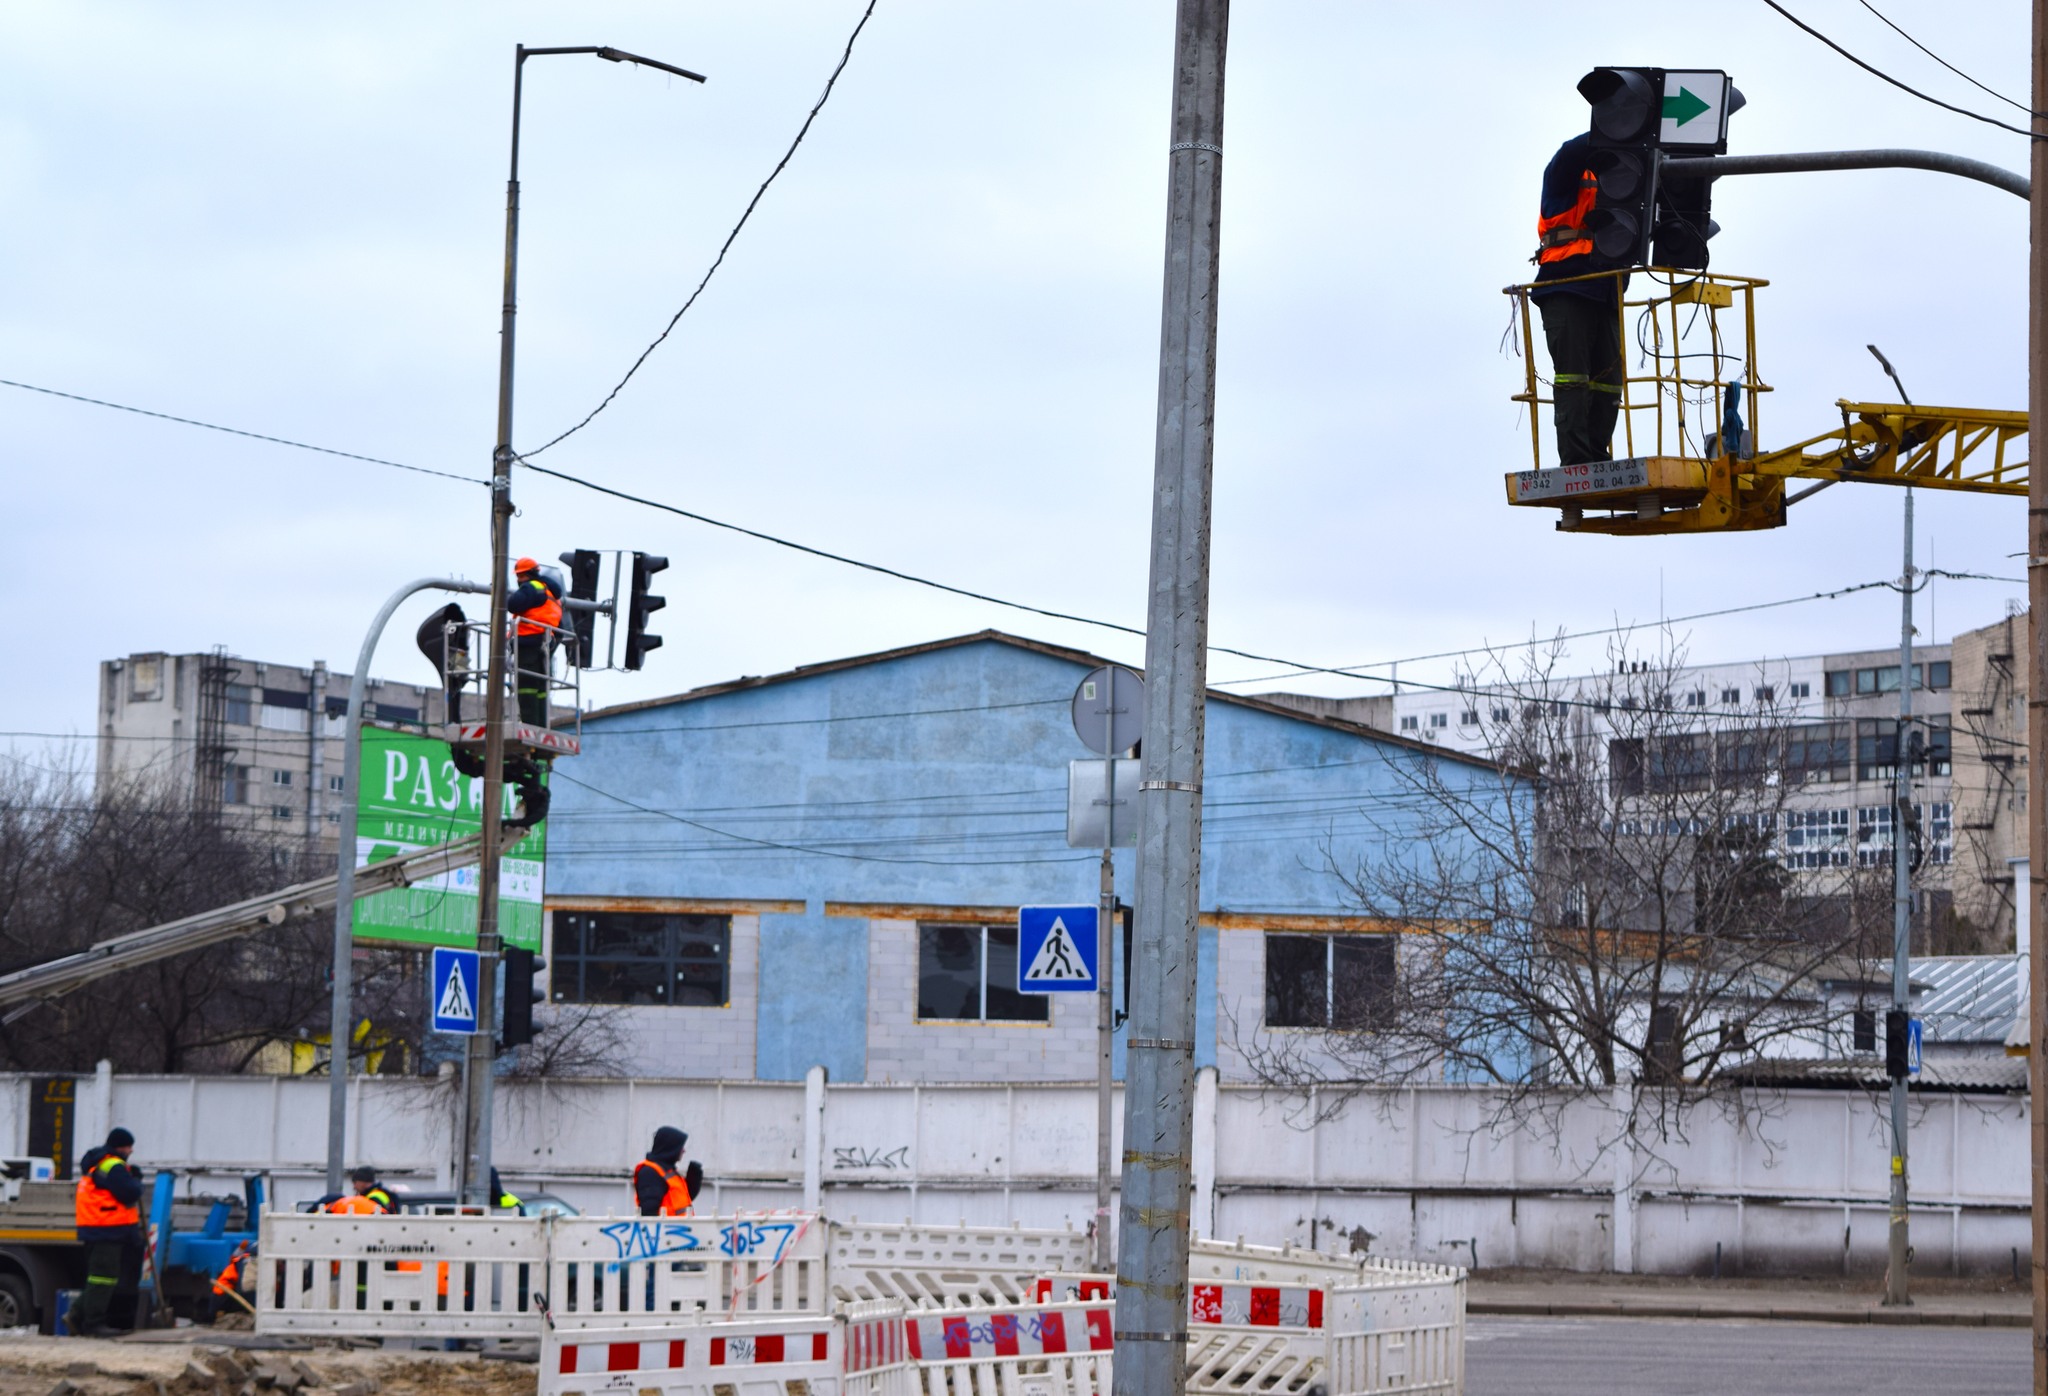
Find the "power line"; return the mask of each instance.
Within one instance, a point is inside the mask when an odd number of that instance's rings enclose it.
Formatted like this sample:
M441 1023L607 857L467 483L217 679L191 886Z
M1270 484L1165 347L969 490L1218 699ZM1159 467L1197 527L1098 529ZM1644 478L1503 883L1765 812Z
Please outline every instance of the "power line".
M1859 0L1863 7L1921 52L1947 70L1988 94L2033 117L2034 113L2026 104L2016 101L1993 89L1940 57L1877 9L1867 0Z
M1919 99L1956 114L2032 139L2037 139L2033 132L1935 98L1914 88L1855 55L1820 31L1800 20L1776 0L1764 0L1764 3L1794 25L1818 40L1852 63L1884 81Z
M311 444L141 408L11 380L0 379L1 385L93 405L316 453L385 466L411 472L475 484L488 484L486 480Z
M572 427L524 455L531 456L545 451L581 430L606 409L697 301L721 265L734 242L751 217L766 192L790 161L833 91L835 84L847 66L855 43L874 11L876 0L871 0L847 41L843 53L791 144L755 193L722 245L713 262L689 297L660 333L638 356L626 373L597 406Z

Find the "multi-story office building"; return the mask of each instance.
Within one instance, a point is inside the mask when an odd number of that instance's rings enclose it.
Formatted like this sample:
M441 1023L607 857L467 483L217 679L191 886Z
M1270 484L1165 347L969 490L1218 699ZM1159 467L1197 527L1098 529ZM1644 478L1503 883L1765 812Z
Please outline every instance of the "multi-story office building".
M103 662L100 675L98 775L104 781L135 777L166 779L189 794L194 807L254 831L302 841L310 852L332 852L338 827L343 768L341 747L350 675L331 673L321 661L308 668L248 660L219 652L190 654L143 653ZM439 724L444 694L436 687L370 680L366 716L388 724Z

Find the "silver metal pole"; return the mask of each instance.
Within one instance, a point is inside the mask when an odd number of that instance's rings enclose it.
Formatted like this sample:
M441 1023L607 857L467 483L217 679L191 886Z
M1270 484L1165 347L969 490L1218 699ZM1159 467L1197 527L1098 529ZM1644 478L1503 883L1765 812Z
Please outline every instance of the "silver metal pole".
M1900 650L1900 712L1895 754L1896 764L1892 848L1894 900L1894 932L1892 978L1892 1010L1903 1015L1910 1010L1911 869L1907 833L1911 802L1909 733L1912 708L1913 600L1913 493L1910 487L1905 491ZM1910 1305L1907 1159L1908 1153L1907 1091L1905 1077L1895 1077L1888 1083L1892 1140L1886 1305Z
M1147 707L1141 767L1134 960L1126 1070L1124 1146L1117 1265L1115 1396L1182 1396L1188 1315L1187 1279L1203 758L1222 151L1228 0L1178 0L1150 568L1147 619Z
M1097 1162L1094 1263L1097 1273L1107 1273L1112 1262L1110 1203L1112 1187L1111 1135L1112 1131L1115 953L1116 949L1113 850L1115 839L1115 750L1105 752L1105 833L1100 865L1098 955L1098 1039ZM1114 732L1116 723L1116 665L1107 666L1106 732Z
M2032 1302L2032 1389L2037 1396L2048 1396L2048 758L2048 627L2042 620L2048 613L2048 472L2030 471L2026 541L2029 607L2023 689L2027 707L2027 749L2036 754L2026 775L2029 867L2024 892L2031 931L2026 961L2029 1036L2027 1058L2030 1101L2030 1283ZM2031 202L2028 301L2028 398L2030 439L2048 439L2048 199ZM2048 0L2035 0L2031 7L2031 130L2029 170L2033 186L2048 188Z
M330 1069L326 1179L327 1192L342 1192L345 1163L348 1046L352 1016L352 916L358 822L358 796L361 761L361 730L369 673L382 632L401 603L421 591L434 590L477 594L489 589L463 580L429 578L413 581L392 594L379 611L364 638L350 681L343 754L343 789L339 796L337 891L334 922L330 1024Z

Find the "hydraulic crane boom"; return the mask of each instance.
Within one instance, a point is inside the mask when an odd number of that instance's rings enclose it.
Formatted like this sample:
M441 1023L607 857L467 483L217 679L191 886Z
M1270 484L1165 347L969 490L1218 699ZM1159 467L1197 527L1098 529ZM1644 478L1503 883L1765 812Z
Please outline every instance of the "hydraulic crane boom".
M337 876L332 875L224 907L111 938L77 953L0 976L0 1008L56 998L104 977L186 952L281 925L292 916L316 913L333 907L337 898ZM359 898L418 882L477 862L482 836L473 836L398 855L355 871L354 896ZM509 830L505 847L509 848L524 834Z

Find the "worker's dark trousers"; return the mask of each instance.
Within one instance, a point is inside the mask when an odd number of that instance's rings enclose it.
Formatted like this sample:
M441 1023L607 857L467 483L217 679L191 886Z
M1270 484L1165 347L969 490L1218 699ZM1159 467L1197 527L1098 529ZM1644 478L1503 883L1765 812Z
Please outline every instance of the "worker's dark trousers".
M1620 405L1624 374L1617 314L1613 306L1570 293L1551 293L1538 302L1553 369L1555 430L1560 465L1612 459L1612 438Z
M102 1326L133 1327L144 1244L139 1229L127 1239L117 1241L94 1241L87 1248L87 1279L79 1305L70 1317L69 1326L74 1334L89 1334Z
M548 714L547 676L550 666L551 635L542 633L516 637L517 694L521 721L528 726L545 726Z

